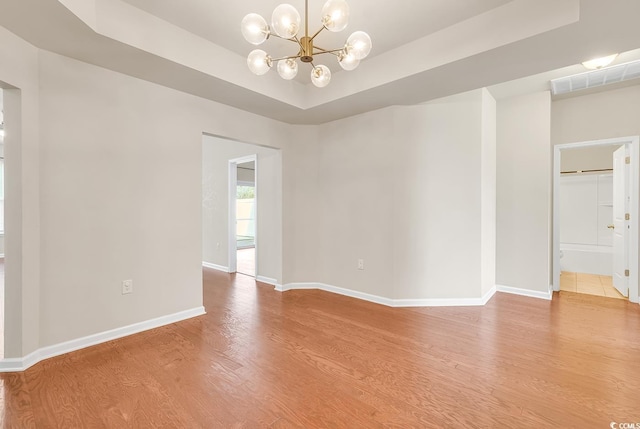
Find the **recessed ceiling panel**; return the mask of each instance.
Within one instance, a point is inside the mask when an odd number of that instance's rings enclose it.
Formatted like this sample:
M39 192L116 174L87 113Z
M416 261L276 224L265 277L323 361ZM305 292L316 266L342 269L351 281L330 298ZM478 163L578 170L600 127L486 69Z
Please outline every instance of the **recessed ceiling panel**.
M398 0L394 1L348 0L350 11L350 22L346 29L338 33L330 33L326 31L317 39L318 43L332 47L343 45L348 35L357 30L367 31L375 42L371 57L379 54L505 4L513 0ZM233 1L192 0L187 1L165 0L123 0L134 6L243 56L247 54L254 48L244 40L240 32L240 22L246 14L253 12L261 15L270 23L272 11L280 4L288 2L283 0ZM320 12L325 0L309 0L309 26L313 32L320 28ZM305 2L301 0L288 0L302 15ZM286 41L276 45L287 46Z

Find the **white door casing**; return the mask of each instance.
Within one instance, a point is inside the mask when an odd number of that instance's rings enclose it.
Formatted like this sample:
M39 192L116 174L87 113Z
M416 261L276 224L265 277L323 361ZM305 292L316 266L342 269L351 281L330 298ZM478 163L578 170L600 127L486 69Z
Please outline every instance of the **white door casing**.
M615 151L613 157L613 269L613 283L615 288L624 296L628 296L628 252L629 221L624 218L628 214L629 199L629 171L626 161L629 148L625 145Z
M229 163L229 183L228 214L229 218L228 233L228 265L230 273L235 273L237 270L237 253L236 230L237 219L236 212L236 200L237 178L237 166L238 162L232 159Z

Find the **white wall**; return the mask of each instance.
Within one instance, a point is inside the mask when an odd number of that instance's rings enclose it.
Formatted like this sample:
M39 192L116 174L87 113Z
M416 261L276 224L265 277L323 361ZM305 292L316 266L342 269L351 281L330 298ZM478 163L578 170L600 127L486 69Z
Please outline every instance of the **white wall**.
M202 261L229 268L228 219L228 203L229 199L228 174L229 160L250 155L257 155L257 187L258 193L257 220L257 242L258 268L257 275L277 280L280 285L282 281L282 150L232 141L212 136L204 136L202 144L202 234Z
M488 95L479 90L429 103L422 107L408 108L399 115L402 119L398 130L406 129L408 135L395 143L400 145L397 193L395 207L397 231L394 246L396 252L394 262L398 298L479 298L482 292L482 197L483 137L483 98Z
M482 99L482 128L481 179L481 283L483 296L496 285L496 210L497 162L496 156L497 146L497 105L496 101L486 89L484 89Z
M553 145L568 143L640 135L640 85L628 87L581 96L558 100L552 102L551 131L551 140Z
M319 127L319 187L315 197L319 199L319 228L321 232L319 239L319 278L322 283L386 297L393 297L393 243L396 230L393 217L394 164L397 160L392 155L393 147L401 141L402 135L395 134L393 109L384 109L325 124ZM364 259L365 270L357 270L357 259Z
M550 284L551 268L551 221L551 176L550 119L551 102L549 92L540 92L522 96L499 100L497 104L497 276L496 282L500 285L548 293Z
M596 170L613 170L613 152L620 146L610 145L604 145L602 146L594 146L562 150L561 163L561 172L570 172Z
M396 299L479 298L483 293L481 248L491 253L491 219L495 198L491 192L494 146L492 134L493 100L487 91L479 90L418 106L389 108L320 126L320 164L319 168L322 234L320 238L321 281L331 285ZM485 263L487 280L493 277L492 256L488 255ZM365 260L365 271L357 271L357 262L360 258Z
M285 145L282 152L283 162L283 221L283 273L284 283L293 283L316 282L321 278L320 273L321 260L320 243L324 231L320 227L322 220L322 209L324 202L323 198L319 197L319 183L325 178L320 176L320 167L319 162L321 146L318 139L319 131L317 126L289 126L289 141Z

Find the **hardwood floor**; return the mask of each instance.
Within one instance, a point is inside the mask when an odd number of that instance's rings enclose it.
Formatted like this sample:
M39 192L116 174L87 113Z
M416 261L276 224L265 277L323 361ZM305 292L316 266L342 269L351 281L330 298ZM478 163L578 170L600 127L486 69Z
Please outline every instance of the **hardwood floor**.
M207 315L44 361L21 374L0 374L0 422L8 428L348 428L409 427L430 428L608 428L611 422L640 422L640 306L619 300L562 292L552 302L497 293L485 307L395 309L319 291L290 291L282 294L249 278L204 270L204 296Z

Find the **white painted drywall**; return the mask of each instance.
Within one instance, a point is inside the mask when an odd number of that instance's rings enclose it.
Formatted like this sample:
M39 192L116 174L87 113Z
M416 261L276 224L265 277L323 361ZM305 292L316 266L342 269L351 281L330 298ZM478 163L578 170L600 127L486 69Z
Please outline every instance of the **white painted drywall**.
M580 171L613 169L613 152L620 146L610 145L604 145L602 146L593 146L574 149L566 149L562 151L561 162L561 172L571 172Z
M551 230L551 176L550 119L551 102L549 92L541 92L499 100L497 104L497 263L496 282L500 285L548 293L550 284Z
M627 87L581 96L558 100L552 102L551 133L551 140L553 145L560 144L623 137L635 135L640 135L640 84Z
M481 293L484 297L496 284L496 188L497 184L496 167L496 151L497 131L496 116L497 102L489 92L483 88L482 98L481 151Z
M283 175L283 276L286 283L318 282L321 278L320 271L321 261L320 244L325 230L321 229L324 200L319 193L320 182L325 178L321 176L319 162L321 146L319 139L319 130L317 126L289 126L289 140L283 147L282 153L284 170Z
M394 276L396 283L396 298L446 298L479 297L481 290L481 213L482 91L476 91L435 101L420 107L408 108L401 114L398 129L408 131L393 143L400 146L397 174L399 178L394 212L397 228L394 241Z
M319 179L320 221L320 274L323 283L381 296L393 297L393 244L395 231L393 213L394 164L393 147L403 139L404 134L395 134L393 109L384 109L329 123L320 127ZM365 270L357 270L357 259L364 259Z
M494 161L493 100L487 91L479 90L418 106L389 108L345 119L320 126L319 198L321 218L320 255L320 277L323 283L394 299L479 298L482 294L482 269L486 266L486 278L491 282L493 267L492 256L488 254L486 262L481 260L481 249L491 252L492 245L491 228L495 199L491 189L495 181ZM357 270L357 259L364 259L365 270Z
M257 222L258 238L257 242L258 268L257 275L282 282L282 161L281 150L232 141L212 136L204 136L202 143L202 257L202 261L225 267L229 267L228 240L228 203L229 199L228 176L229 160L250 155L257 155L257 187L258 191Z

